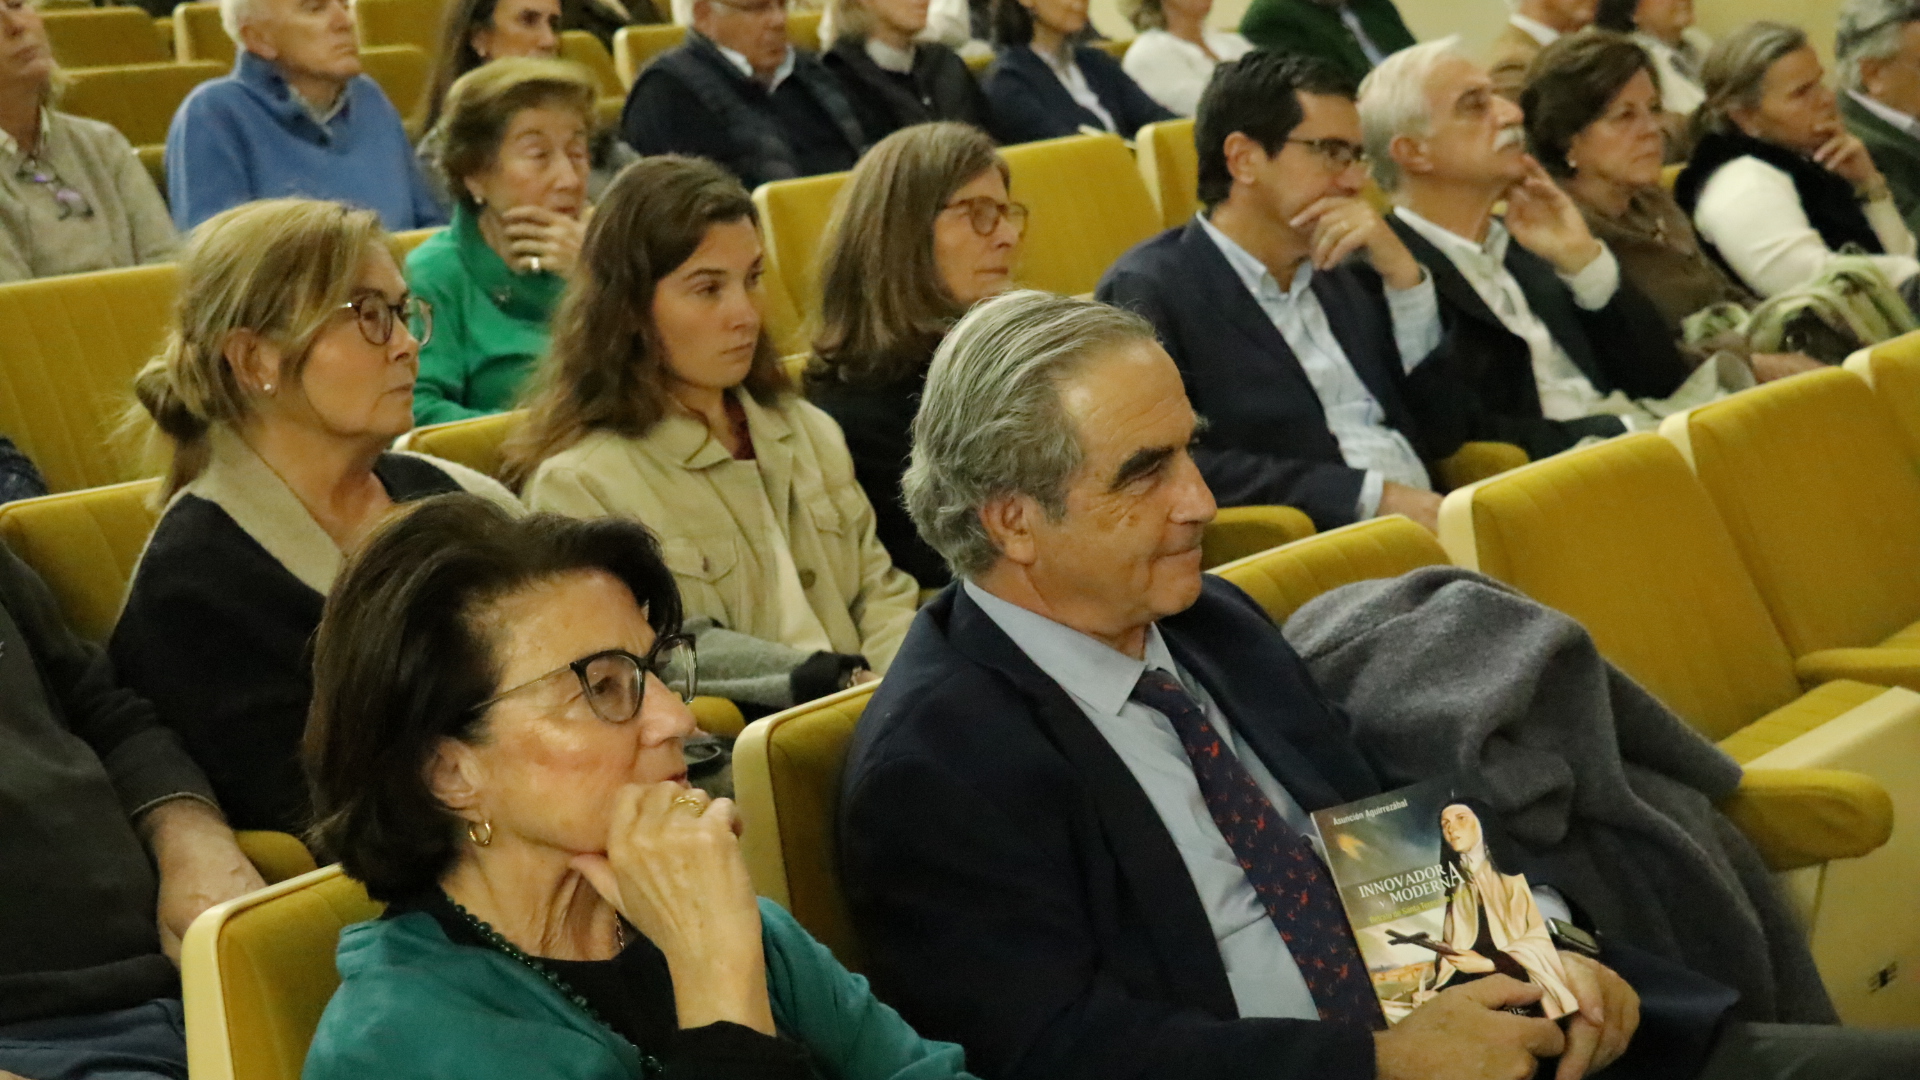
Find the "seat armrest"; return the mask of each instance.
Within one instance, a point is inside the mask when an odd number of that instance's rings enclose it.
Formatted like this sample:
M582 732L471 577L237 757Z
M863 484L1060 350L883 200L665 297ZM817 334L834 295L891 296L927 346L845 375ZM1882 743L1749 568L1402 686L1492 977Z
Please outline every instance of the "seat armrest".
M1435 463L1435 478L1443 490L1454 490L1527 464L1530 460L1525 450L1514 444L1495 442L1469 442L1464 444L1452 455Z
M1827 769L1748 769L1738 788L1719 807L1754 843L1771 868L1777 871L1797 869L1839 859L1863 856L1885 844L1894 825L1892 797L1878 781L1861 773Z
M1204 530L1202 541L1204 570L1314 535L1315 528L1311 519L1297 508L1276 504L1221 508Z
M745 726L744 715L737 704L725 698L710 696L697 696L690 704L690 708L701 730L713 735L730 740L736 739Z
M235 838L241 850L253 864L267 885L272 885L311 872L317 868L316 860L300 839L288 833L259 830L244 830L235 832Z
M1802 686L1809 688L1837 680L1851 680L1877 686L1900 687L1920 691L1920 649L1892 647L1828 648L1809 653L1795 660L1795 672Z

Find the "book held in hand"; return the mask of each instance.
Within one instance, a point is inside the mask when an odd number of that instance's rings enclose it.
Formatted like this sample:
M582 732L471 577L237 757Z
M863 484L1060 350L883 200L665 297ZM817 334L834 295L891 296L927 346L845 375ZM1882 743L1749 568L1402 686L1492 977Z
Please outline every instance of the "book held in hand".
M1492 857L1482 823L1483 804L1458 792L1452 778L1441 778L1312 814L1322 849L1388 1023L1396 1023L1439 992L1499 973L1543 987L1541 1003L1516 1012L1556 1019L1578 1008L1560 959L1524 875L1502 873Z

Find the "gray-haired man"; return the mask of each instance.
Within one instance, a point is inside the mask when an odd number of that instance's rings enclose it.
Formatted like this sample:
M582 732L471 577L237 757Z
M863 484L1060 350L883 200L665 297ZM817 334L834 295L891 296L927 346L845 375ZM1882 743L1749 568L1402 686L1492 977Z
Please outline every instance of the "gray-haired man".
M1848 0L1839 14L1836 27L1836 59L1845 93L1840 100L1840 111L1849 130L1863 142L1889 186L1909 229L1920 234L1920 4L1912 0Z

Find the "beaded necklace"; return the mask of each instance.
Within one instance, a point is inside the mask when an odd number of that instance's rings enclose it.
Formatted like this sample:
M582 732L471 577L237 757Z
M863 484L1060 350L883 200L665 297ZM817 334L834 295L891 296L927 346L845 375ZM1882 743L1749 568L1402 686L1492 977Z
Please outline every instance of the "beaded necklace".
M451 897L443 892L449 904L483 940L500 952L538 974L564 998L570 1001L590 1018L624 1041L631 1043L608 1023L589 1002L558 974L513 944L488 923L474 915ZM640 1059L642 1080L662 1072L660 1061L636 1046ZM624 931L616 930L624 944Z

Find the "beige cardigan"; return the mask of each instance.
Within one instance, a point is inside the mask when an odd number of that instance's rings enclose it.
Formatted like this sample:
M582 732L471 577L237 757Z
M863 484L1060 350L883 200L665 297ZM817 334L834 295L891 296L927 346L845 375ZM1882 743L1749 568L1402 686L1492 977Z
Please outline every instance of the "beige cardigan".
M41 155L50 172L84 199L92 215L71 212L62 220L52 186L21 176L24 161L14 140L0 132L0 282L131 266L173 258L181 244L165 204L128 140L115 129L99 121L45 110L42 114Z
M874 513L855 476L842 431L825 412L797 397L785 396L768 408L738 389L758 461L735 461L699 418L676 411L638 440L599 431L542 463L523 489L529 508L581 517L620 515L640 520L659 538L688 615L703 615L736 632L801 648L862 655L882 674L898 650L916 609L918 584L895 566L875 535Z

